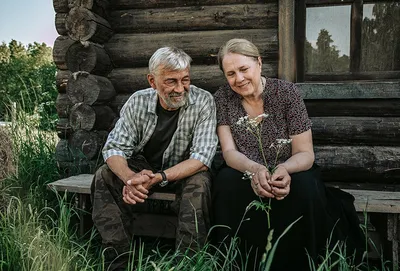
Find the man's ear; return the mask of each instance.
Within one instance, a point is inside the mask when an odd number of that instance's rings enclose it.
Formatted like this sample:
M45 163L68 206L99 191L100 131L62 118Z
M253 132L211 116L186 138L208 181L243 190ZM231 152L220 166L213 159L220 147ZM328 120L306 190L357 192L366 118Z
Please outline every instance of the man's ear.
M153 89L156 89L155 79L154 75L150 74L148 74L147 77L147 79L150 85Z

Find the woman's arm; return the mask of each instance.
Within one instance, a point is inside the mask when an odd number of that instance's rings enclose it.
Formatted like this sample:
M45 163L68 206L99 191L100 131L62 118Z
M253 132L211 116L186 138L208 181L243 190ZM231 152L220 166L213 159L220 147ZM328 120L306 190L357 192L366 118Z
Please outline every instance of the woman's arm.
M311 168L314 162L315 157L314 155L311 129L308 130L298 135L290 136L292 140L291 144L292 146L292 156L288 160L280 164L276 167L283 166L289 174L307 170Z
M252 181L252 187L255 193L260 196L265 197L275 197L271 192L271 187L268 183L268 179L270 178L269 172L265 166L255 162L249 159L243 154L238 151L234 142L230 128L228 125L222 125L217 127L217 132L223 154L224 159L228 166L242 172L248 171L254 174Z

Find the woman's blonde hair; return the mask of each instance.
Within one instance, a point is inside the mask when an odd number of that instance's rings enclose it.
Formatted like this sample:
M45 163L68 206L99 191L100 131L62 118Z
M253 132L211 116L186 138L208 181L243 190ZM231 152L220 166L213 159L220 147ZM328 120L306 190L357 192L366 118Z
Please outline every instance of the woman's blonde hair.
M257 47L251 42L245 39L240 39L236 38L228 41L221 47L218 53L218 61L219 67L223 72L223 68L222 61L226 54L231 53L235 53L254 58L257 61L260 56L260 54Z

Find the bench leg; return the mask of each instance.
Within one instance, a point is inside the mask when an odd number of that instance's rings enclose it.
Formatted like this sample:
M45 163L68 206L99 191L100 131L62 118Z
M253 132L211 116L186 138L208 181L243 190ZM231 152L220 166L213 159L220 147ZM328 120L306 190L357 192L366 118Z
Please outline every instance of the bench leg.
M392 244L392 252L393 270L397 270L396 268L398 267L399 261L399 254L398 245L400 240L399 239L399 234L398 230L400 225L399 222L399 214L388 214L388 226L387 224L388 239Z

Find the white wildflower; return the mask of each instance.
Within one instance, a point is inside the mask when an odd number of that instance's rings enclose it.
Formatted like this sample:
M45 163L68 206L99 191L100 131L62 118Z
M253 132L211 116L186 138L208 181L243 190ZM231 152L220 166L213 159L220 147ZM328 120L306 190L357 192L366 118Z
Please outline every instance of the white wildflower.
M247 170L244 172L244 176L241 178L245 180L246 179L252 180L252 179L255 174L256 173L251 172Z
M282 144L290 144L292 141L292 139L276 139L277 143L277 144L281 145Z

